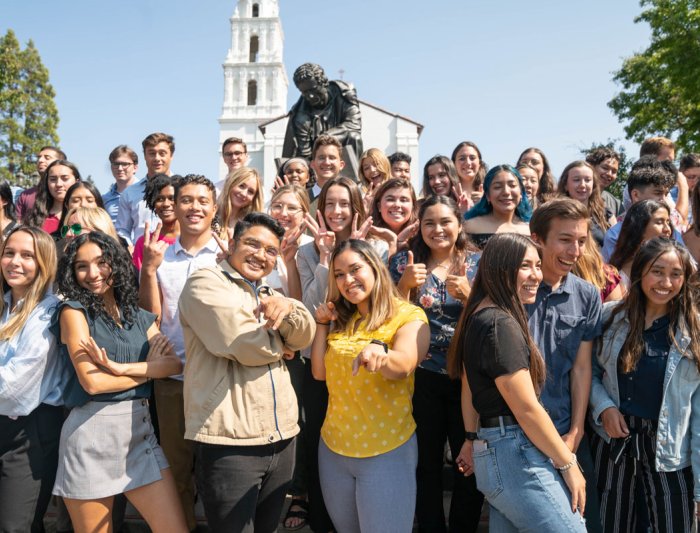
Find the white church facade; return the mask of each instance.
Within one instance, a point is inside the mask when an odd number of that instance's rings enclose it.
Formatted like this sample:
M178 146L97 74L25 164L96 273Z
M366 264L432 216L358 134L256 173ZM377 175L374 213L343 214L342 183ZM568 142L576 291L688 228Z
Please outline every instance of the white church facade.
M289 80L283 62L284 37L280 20L278 0L239 0L231 19L231 44L223 65L224 75L224 94L219 133L219 156L221 152L221 144L227 137L240 137L248 146L249 165L261 171L266 191L271 188L277 171L275 160L281 156L287 124ZM376 147L388 154L399 150L412 156L412 175L417 183L421 172L418 166L419 139L423 126L415 121L362 100L360 92L360 107L362 119L362 138L365 149ZM224 176L227 168L220 157L219 175Z

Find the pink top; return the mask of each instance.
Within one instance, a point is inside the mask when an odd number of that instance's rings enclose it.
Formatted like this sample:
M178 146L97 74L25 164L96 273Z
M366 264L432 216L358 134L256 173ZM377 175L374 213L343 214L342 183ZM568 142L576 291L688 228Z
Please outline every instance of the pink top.
M144 236L140 236L135 243L132 258L133 262L139 272L140 272L143 260ZM177 237L168 237L161 234L158 240L167 242L171 246L177 239Z
M48 214L44 220L41 228L48 233L51 234L59 230L60 217L53 214Z

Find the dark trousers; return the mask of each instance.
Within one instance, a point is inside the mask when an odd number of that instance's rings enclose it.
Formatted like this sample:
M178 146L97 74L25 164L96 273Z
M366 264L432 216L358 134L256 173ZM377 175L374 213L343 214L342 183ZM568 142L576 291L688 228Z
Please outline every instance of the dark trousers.
M451 379L446 375L419 368L415 372L415 389L413 399L413 413L417 426L416 430L418 445L417 489L416 515L420 533L443 533L447 531L443 506L443 470L445 441L449 442L452 456L456 458L464 442L465 435L460 398L460 383ZM484 497L477 489L474 475L465 478L453 465L451 469L454 483L449 513L449 532L475 532L478 528Z
M305 366L310 365L310 362L305 360L297 351L293 360L286 360L286 365L289 372L292 385L296 394L299 416L298 423L300 428L300 432L296 437L296 449L295 468L291 486L288 492L292 495L301 497L306 496L307 491L306 482L307 473L306 460L306 453L304 441L305 435L305 419L303 407L303 386L305 378Z
M277 531L287 491L293 475L295 450L294 438L274 443L254 446L228 446L194 443L195 463L195 474L198 492L202 499L209 527L213 533L272 533Z
M309 526L315 533L326 533L334 529L332 521L326 508L322 493L319 475L318 462L318 451L321 428L325 419L328 403L328 393L325 381L319 381L314 378L311 372L311 365L308 360L305 369L305 375L303 391L303 400L305 416L305 437L307 476L307 487L309 503Z
M631 433L629 439L612 439L608 444L596 434L590 439L597 472L598 486L601 496L601 515L605 532L633 533L637 520L636 505L646 506L652 532L683 533L690 532L693 526L694 512L693 489L693 475L691 466L672 472L658 472L655 466L656 429L653 422L635 417L624 416ZM635 497L635 489L640 483L643 487L644 499L640 501Z
M4 533L22 533L43 531L43 517L48 506L56 474L58 459L58 449L63 418L62 408L42 404L28 415L19 417L15 420L5 416L0 416L0 530Z
M600 508L599 497L597 489L597 478L590 445L589 435L594 434L593 430L587 429L576 451L577 459L582 469L586 484L586 499L585 512L586 528L588 533L603 533L602 522L600 515Z

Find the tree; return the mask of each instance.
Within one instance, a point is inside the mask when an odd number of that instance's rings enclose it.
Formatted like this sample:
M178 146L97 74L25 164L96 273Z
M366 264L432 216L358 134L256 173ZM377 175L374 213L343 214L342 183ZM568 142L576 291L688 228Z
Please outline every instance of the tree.
M641 0L640 4L644 9L634 23L645 22L651 26L651 42L646 50L624 60L621 69L614 74L614 81L622 85L623 90L607 104L621 120L626 121L625 131L628 137L638 142L649 136L662 135L676 139L677 146L684 152L695 151L700 147L700 0Z
M587 148L578 148L584 160L589 153L598 148L604 147L612 149L619 154L620 158L618 174L616 179L606 190L616 197L621 200L624 188L633 162L627 154L624 146L619 144L617 139L609 139L604 143L593 143Z
M35 183L35 167L33 159L43 145L58 145L59 138L56 132L59 120L57 108L54 102L55 92L49 81L49 73L41 61L39 54L31 40L27 44L23 51L13 31L9 30L0 40L0 180L7 180L17 185L26 186Z

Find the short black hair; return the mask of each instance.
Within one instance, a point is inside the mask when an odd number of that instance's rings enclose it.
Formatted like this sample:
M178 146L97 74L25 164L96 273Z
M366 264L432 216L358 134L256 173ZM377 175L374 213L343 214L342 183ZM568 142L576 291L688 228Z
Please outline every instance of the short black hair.
M216 200L216 189L213 183L209 179L202 175L192 174L188 174L183 177L177 177L180 178L173 182L173 186L175 191L175 202L177 203L180 191L184 186L192 184L204 185L208 188L212 195L212 199L215 204Z
M167 174L159 173L148 179L145 186L143 198L148 208L154 212L156 199L162 189L168 186L173 186L176 191L177 189L176 182L183 179L182 176L178 175L168 176Z
M412 161L411 156L403 152L395 152L388 157L391 166L398 162L405 162L410 165Z
M673 185L669 181L669 177L668 172L654 156L644 156L633 165L627 181L629 190L646 188L648 186L660 186L668 190Z
M594 166L596 166L600 164L604 161L608 159L615 159L619 163L621 159L620 154L610 147L606 146L599 146L590 151L586 156L586 162Z
M262 226L266 228L276 235L280 241L284 238L285 230L279 223L268 214L257 212L253 212L246 215L242 220L238 220L235 225L233 238L237 240L253 226Z

